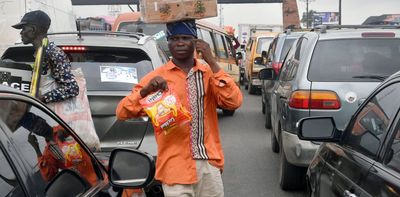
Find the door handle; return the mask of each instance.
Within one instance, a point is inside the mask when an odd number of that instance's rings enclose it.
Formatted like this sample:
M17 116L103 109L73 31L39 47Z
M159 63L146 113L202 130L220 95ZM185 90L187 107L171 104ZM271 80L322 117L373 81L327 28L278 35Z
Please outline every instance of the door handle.
M356 197L358 196L348 190L345 190L343 194L344 197Z

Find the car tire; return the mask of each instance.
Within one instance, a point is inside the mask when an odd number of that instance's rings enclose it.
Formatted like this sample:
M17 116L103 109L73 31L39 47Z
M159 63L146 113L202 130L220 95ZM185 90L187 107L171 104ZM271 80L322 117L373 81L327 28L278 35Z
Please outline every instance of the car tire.
M251 94L255 94L256 92L256 87L251 84L251 79L248 83L248 93Z
M223 115L226 116L233 116L235 112L235 110L229 110L223 109Z
M277 139L273 130L271 130L271 146L272 152L277 153L279 153L279 144Z
M267 129L271 129L272 127L271 117L271 113L268 109L264 109L265 113L265 128Z
M266 108L265 110L266 107L264 102L263 99L262 100L261 98L262 104L262 113L265 114L266 112ZM263 94L262 97L263 98Z
M279 176L279 180L280 186L282 190L295 190L304 188L305 184L305 182L306 168L300 167L290 164L287 160L285 155L283 145L280 152L280 163Z

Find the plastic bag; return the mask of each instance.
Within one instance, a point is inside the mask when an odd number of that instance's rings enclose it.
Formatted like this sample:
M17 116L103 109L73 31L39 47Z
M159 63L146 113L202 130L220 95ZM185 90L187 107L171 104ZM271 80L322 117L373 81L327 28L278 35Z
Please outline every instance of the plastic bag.
M92 118L88 99L86 91L86 81L83 74L82 70L79 68L71 71L74 76L79 86L79 95L75 97L59 102L48 103L47 106L51 109L72 128L85 143L92 151L100 151L100 141L95 130L94 124ZM57 84L50 74L42 76L40 90L42 94L50 91L56 88Z
M170 90L164 92L160 90L156 92L151 94L140 100L140 103L151 120L155 131L159 135L162 131L166 135L176 129L181 127L190 122L191 118L190 114L183 106L174 92Z

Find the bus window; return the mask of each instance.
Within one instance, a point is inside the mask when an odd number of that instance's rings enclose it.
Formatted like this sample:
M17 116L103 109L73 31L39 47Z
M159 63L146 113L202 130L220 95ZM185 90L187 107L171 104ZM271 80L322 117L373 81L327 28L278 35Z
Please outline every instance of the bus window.
M211 49L211 51L214 57L216 56L215 50L215 46L212 38L211 32L207 31L208 30L201 29L202 37L203 35L203 40L209 44Z
M228 58L228 54L226 48L225 42L222 35L218 34L214 34L214 35L216 39L217 45L217 49L218 57L223 58Z
M232 42L231 38L230 38L226 36L227 37L225 37L228 48L228 55L232 57L235 57L235 48L234 50Z

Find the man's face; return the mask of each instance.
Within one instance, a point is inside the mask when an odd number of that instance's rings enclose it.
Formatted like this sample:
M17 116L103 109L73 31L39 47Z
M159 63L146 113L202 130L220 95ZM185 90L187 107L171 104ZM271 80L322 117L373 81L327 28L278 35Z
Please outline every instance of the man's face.
M175 35L168 38L168 45L169 49L172 54L173 58L183 60L193 58L194 48L194 41L195 37L190 35Z
M27 24L28 25L24 25L20 33L21 39L23 43L24 44L28 44L33 43L33 42L35 38L35 33L34 35L35 30L35 26Z

